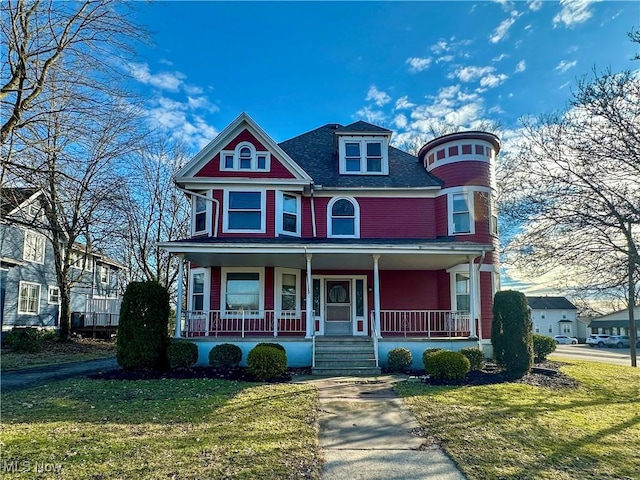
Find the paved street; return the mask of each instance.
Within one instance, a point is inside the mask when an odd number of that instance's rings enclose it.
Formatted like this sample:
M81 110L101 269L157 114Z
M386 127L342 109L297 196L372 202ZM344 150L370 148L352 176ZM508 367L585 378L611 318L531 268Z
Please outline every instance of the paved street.
M552 354L551 359L555 355L570 358L594 361L631 366L630 348L615 349L617 348L606 348L591 347L585 344L578 345L558 345L556 351ZM637 357L639 366L640 364L640 357Z

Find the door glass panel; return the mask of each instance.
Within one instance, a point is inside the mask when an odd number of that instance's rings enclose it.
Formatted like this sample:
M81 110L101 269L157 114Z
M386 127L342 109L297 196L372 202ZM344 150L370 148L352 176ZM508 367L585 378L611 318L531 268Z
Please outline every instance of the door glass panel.
M281 298L282 310L296 310L296 276L292 274L282 274L282 289Z
M319 315L320 313L320 280L318 279L313 279L313 307L315 315Z
M355 298L356 306L356 316L364 316L364 280L356 280L356 300Z

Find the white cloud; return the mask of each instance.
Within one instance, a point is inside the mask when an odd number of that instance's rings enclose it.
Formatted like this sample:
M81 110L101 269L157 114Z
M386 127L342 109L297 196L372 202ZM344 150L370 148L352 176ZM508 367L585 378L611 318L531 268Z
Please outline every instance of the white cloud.
M542 0L528 0L528 3L527 1L530 10L535 11L537 11L541 9L543 3Z
M484 67L468 66L458 68L454 73L449 74L449 78L457 78L463 82L469 82L480 78L496 70L494 67L486 66Z
M439 56L436 60L437 65L438 64L444 62L449 62L453 60L455 56L451 55L445 55L440 57Z
M406 63L410 65L409 71L413 73L423 71L428 69L432 61L432 59L428 57L424 58L416 57L411 57L406 60Z
M493 62L499 62L504 59L509 57L509 55L503 53L493 58L492 59Z
M450 47L449 46L447 41L443 39L441 39L435 44L431 46L431 50L436 54L441 54L448 51Z
M408 96L405 95L397 100L395 104L395 110L406 109L407 109L411 108L415 106L415 104L408 101Z
M561 23L562 23L567 27L572 27L578 24L586 22L591 17L593 13L590 8L593 3L598 0L560 0L560 4L562 8L560 12L554 16L553 21L554 27Z
M184 86L183 84L184 91L189 95L199 95L203 93L204 91L201 87L197 86L189 85L185 84Z
M480 83L481 87L494 88L504 82L508 77L507 75L503 74L489 74L481 78Z
M154 74L151 74L148 64L144 63L129 63L128 66L130 74L140 83L147 84L159 89L171 91L178 91L183 82L185 75L179 72L162 72Z
M519 73L525 71L526 69L526 64L525 60L521 60L516 66L515 71L515 73Z
M555 68L555 70L561 72L559 73L563 73L577 65L577 61L566 61L562 60Z
M570 85L572 82L570 81L568 81L564 83L559 87L558 88L559 90L563 89Z
M391 101L391 97L386 93L377 89L375 85L371 85L365 99L367 101L373 101L376 105L381 106L385 105Z
M397 128L402 129L406 128L407 124L408 126L408 121L406 116L402 114L398 114L394 119L394 124L395 124Z
M504 39L504 38L508 36L508 31L518 18L519 14L516 10L513 10L510 17L502 21L489 38L491 43L497 43Z
M355 113L358 119L363 119L367 122L374 124L382 124L386 121L386 117L383 112L378 110L374 110L368 106L366 106Z

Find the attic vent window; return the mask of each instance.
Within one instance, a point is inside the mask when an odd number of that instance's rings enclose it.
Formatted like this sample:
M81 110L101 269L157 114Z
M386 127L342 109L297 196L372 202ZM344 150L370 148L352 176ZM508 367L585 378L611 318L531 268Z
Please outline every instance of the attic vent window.
M234 150L223 150L220 155L220 171L249 171L266 172L270 171L270 153L266 151L258 151L255 146L248 142L243 142L236 146Z
M386 137L377 136L369 137L360 137L351 136L341 138L339 146L340 162L340 173L354 175L388 175L388 141Z

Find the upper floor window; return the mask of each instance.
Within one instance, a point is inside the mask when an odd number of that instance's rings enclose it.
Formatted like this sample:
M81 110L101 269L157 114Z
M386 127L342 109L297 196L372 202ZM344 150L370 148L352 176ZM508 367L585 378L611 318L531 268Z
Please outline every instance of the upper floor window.
M356 137L345 137L340 139L339 149L340 153L340 174L361 174L384 175L388 174L388 154L387 139L383 137L362 138Z
M40 285L35 283L25 282L20 282L19 287L18 310L18 314L29 314L36 315L39 313L40 303Z
M266 201L266 195L264 191L241 191L225 190L223 229L224 232L251 233L265 233Z
M472 212L470 200L469 201L470 194L466 192L460 193L453 193L450 197L450 234L473 233L472 228Z
M104 284L108 284L109 282L110 273L110 269L105 265L101 265L99 268L100 283Z
M301 232L301 220L300 216L301 204L301 199L299 195L289 194L290 193L279 192L278 197L278 215L277 219L278 223L277 228L278 234L290 235L295 236L300 236Z
M205 234L210 234L211 206L211 201L207 192L195 192L198 194L192 196L192 235Z
M249 142L242 142L236 146L235 150L222 151L220 155L220 171L270 171L270 153L267 151L257 151L255 147Z
M24 248L23 256L24 260L44 264L45 246L45 237L37 233L29 231L25 231Z
M493 235L498 235L498 222L497 205L496 196L491 193L489 201L489 211L490 233Z
M70 262L70 266L73 268L81 269L89 271L93 271L93 262L91 256L82 251L72 250L69 254Z
M359 237L360 233L359 224L359 208L357 203L354 199L342 198L338 198L331 201L328 206L328 237Z

